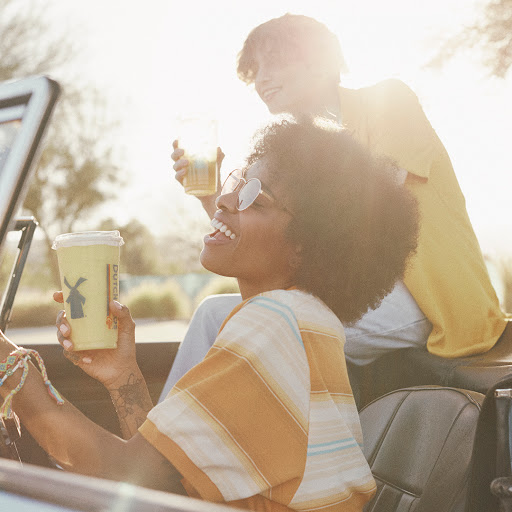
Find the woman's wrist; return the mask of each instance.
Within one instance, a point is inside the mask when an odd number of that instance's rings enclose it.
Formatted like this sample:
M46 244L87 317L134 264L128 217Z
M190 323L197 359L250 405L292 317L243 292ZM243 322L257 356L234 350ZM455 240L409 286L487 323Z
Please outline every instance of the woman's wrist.
M124 369L120 372L113 378L103 383L105 387L109 392L116 391L123 388L124 386L128 386L135 381L144 380L142 373L138 365L134 365L133 367Z
M128 439L133 436L144 422L148 413L153 407L152 401L144 379L138 368L124 374L107 388L110 395L118 417L123 438Z
M24 366L22 359L27 359L29 358L25 355L12 356L13 353L18 347L9 342L9 340L2 335L4 334L0 332L0 396L3 398L11 391L17 387L23 374Z
M22 378L24 372L25 366L21 360L14 364L11 368L5 372L0 372L0 397L4 398L14 389L18 387ZM24 360L27 365L29 363L28 358ZM4 361L5 357L1 360Z
M0 362L0 387L4 389L1 394L3 402L0 408L0 417L10 417L12 413L12 404L14 396L23 389L29 373L30 367L35 368L31 363L32 356L39 367L39 372L48 391L58 405L62 405L64 400L60 394L51 383L48 377L44 362L39 353L33 349L29 349L14 346L14 350L4 360ZM18 378L20 369L22 370L21 377Z

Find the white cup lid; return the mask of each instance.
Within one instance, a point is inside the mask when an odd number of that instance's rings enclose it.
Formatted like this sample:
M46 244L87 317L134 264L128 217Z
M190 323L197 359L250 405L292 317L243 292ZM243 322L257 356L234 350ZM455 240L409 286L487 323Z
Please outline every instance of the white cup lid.
M52 247L55 250L64 247L80 246L101 245L120 246L124 244L124 240L120 235L119 231L116 230L112 231L90 231L70 233L62 234L57 236L54 241Z

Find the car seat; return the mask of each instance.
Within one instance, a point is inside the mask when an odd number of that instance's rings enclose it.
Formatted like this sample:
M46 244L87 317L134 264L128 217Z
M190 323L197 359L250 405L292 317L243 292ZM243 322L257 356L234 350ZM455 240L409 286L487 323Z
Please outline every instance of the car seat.
M357 394L358 405L361 407L378 397L393 390L412 386L431 385L446 386L477 391L484 394L496 383L512 376L512 320L509 320L506 327L495 346L485 353L457 358L444 358L430 353L425 349L412 348L397 350L383 356L373 363L365 366L358 366L347 362L347 366L353 387Z
M366 505L364 512L464 512L468 499L468 492L472 466L472 457L474 440L484 395L477 392L453 388L433 386L422 386L395 390L371 402L360 411L364 442L364 453L369 463L377 483L377 492L373 500Z

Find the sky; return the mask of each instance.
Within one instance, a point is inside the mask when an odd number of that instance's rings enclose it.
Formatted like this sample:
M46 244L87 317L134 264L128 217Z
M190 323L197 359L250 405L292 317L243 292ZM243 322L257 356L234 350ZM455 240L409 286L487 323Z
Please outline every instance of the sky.
M484 252L494 256L512 252L511 218L512 158L509 149L512 132L509 121L512 117L512 79L502 80L488 77L475 52L463 52L440 70L429 70L424 66L439 46L441 40L477 18L483 0L431 0L427 2L403 0L260 0L253 2L242 0L148 0L142 1L100 0L48 0L51 16L63 31L69 31L80 49L79 55L70 64L82 84L96 87L104 93L110 114L121 123L116 133L107 135L123 163L122 170L126 185L119 192L119 200L106 204L100 215L114 217L121 225L133 218L146 223L155 234L162 235L176 231L188 231L194 236L207 225L207 218L196 198L185 195L173 177L171 141L178 136L178 116L201 112L215 116L219 122L219 144L226 154L223 175L241 164L250 138L256 128L271 118L253 90L238 80L235 73L236 56L250 30L258 24L287 12L312 16L323 22L339 37L350 74L342 77L342 84L351 87L365 86L390 77L401 78L416 92L427 115L449 153L467 202L467 209Z

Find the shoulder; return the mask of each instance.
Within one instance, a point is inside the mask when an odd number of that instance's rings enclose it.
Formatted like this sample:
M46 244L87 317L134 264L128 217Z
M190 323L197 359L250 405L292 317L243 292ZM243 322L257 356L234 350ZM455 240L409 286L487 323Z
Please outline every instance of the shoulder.
M370 86L359 89L357 89L357 93L365 103L377 110L387 110L396 109L398 106L410 108L414 106L419 106L419 101L415 92L405 83L398 79L387 79Z
M226 323L217 338L216 345L250 338L254 340L259 339L262 344L281 336L289 336L298 341L302 346L302 331L323 333L337 338L344 339L344 329L339 319L321 300L309 293L296 289L290 290L274 290L257 295L246 301L240 308Z
M247 305L256 308L263 308L276 317L280 317L281 321L293 322L300 329L306 328L309 330L328 331L334 334L341 336L343 332L343 328L341 323L337 316L318 298L311 294L297 289L290 290L275 290L263 293L252 298Z
M284 290L280 290L257 295L248 300L231 316L217 336L210 355L222 351L237 355L257 366L267 366L273 361L279 361L279 365L283 368L289 363L301 361L301 365L308 365L301 332L301 301L297 294Z
M226 324L223 331L227 330L231 331L235 330L242 331L242 324L246 333L248 329L258 330L260 333L269 329L275 328L279 325L287 326L293 330L298 332L298 318L305 302L309 302L309 295L297 290L272 290L272 291L261 293L245 301L238 310L233 315Z
M369 97L383 97L387 96L394 97L406 97L408 96L416 98L417 97L413 90L404 82L398 79L386 79L370 86L359 89L360 93Z
M311 294L298 289L292 289L288 290L280 289L262 293L250 299L246 305L257 305L263 307L267 306L268 308L279 307L289 311L297 316L302 316L308 309L313 308L321 310L328 309L321 301Z

